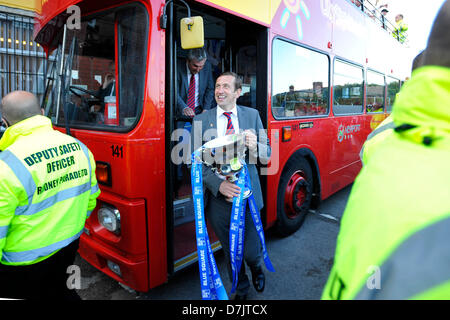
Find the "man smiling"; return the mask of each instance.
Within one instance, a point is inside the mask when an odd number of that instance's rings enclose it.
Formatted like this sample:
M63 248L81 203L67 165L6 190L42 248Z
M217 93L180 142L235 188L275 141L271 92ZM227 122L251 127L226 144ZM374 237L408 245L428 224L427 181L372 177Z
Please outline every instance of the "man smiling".
M194 119L192 139L192 147L195 141L201 141L205 144L205 130L216 130L214 135L209 135L211 139L234 133L245 132L245 144L254 158L264 159L266 164L270 157L271 149L259 115L257 110L237 105L236 101L242 90L242 81L234 72L226 72L217 78L215 89L215 96L217 107L198 115ZM238 197L241 189L235 184L220 178L212 172L210 168L204 166L203 173L203 181L206 188L206 196L205 207L206 215L221 243L228 261L230 256L229 241L230 218L233 204L229 201L234 197ZM245 218L244 258L252 273L253 285L258 292L263 292L265 285L265 278L261 265L262 250L260 240L252 219L250 212L247 207ZM254 197L258 211L263 207L263 200L261 188L256 166L254 162L248 164L248 170ZM235 300L246 299L250 284L245 271L244 263L242 263L237 283ZM231 264L228 264L228 274L232 281L232 275ZM201 133L202 138L197 140Z

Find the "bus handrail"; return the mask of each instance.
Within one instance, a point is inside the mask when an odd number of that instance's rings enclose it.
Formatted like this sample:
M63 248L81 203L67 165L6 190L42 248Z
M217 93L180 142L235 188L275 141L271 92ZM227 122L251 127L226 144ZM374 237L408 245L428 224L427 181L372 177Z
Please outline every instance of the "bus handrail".
M384 17L379 9L368 0L352 0L353 3L359 2L360 6L354 4L359 7L361 11L371 18L377 23L381 24L381 26L384 30L390 34L395 35L394 38L401 43L400 39L401 33L396 31L398 28L388 19ZM407 37L403 44L408 44L408 41Z

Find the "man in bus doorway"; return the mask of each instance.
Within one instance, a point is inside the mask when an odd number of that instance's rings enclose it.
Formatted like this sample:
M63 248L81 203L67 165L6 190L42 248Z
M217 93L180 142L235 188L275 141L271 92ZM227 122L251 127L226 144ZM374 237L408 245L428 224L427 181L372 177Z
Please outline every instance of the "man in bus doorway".
M177 114L183 118L192 118L203 111L213 108L214 102L214 82L212 76L211 66L207 61L206 51L202 48L190 49L187 53L187 57L185 61L180 61L177 66L177 85L178 83Z
M177 106L176 117L178 120L176 123L176 128L185 130L180 142L189 140L188 135L191 129L191 120L195 115L212 108L214 104L214 82L212 76L211 66L207 59L206 51L202 48L188 50L186 59L180 59L177 63ZM183 174L185 166L181 164L176 166L177 176L177 180L176 185L180 188L185 182L184 177L189 175ZM181 158L188 158L189 155L180 154ZM177 192L177 196L181 195Z
M100 193L95 174L95 161L90 151L78 140L53 129L50 119L43 116L37 98L29 92L16 91L7 95L2 99L0 107L7 129L0 141L0 219L0 298L76 300L80 299L74 290L68 286L68 267L73 264L78 247L79 238L84 228L85 221L96 205L96 199Z
M429 37L428 44L420 61L421 65L413 72L410 80L404 84L393 108L394 132L379 143L355 181L341 223L333 266L323 293L322 299L373 299L388 300L411 299L450 299L450 252L448 248L450 223L450 202L449 191L450 171L448 167L450 160L450 45L448 34L450 27L450 0L446 0L439 11ZM371 191L377 187L376 195Z
M215 98L218 106L195 117L193 126L192 145L195 149L194 143L201 134L202 144L208 141L203 140L206 130L215 130L216 134L212 138L240 132L246 132L245 143L253 160L259 158L268 161L271 153L269 142L257 110L237 105L236 102L241 93L242 87L242 80L234 72L226 72L218 77L215 87ZM207 189L205 205L206 216L219 239L224 250L226 261L230 261L229 240L230 218L231 214L233 197L239 196L240 190L237 185L221 178L216 175L204 165L203 176L203 182ZM256 291L263 292L265 285L265 276L262 269L262 249L259 237L247 206L247 211L245 215L244 258L252 273L252 281ZM253 193L257 206L257 210L261 210L264 204L258 173L254 162L247 164ZM250 283L245 271L244 263L242 263L237 284L235 300L245 300L249 291ZM228 263L228 273L231 280L232 274L230 263Z

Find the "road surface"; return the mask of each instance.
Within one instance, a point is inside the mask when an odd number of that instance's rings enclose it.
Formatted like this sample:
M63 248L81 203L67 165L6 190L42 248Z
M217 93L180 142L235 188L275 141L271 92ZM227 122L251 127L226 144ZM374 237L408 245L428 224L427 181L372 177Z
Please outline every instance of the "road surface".
M266 234L266 240L268 252L276 272L272 274L266 270L266 287L264 293L258 293L251 287L248 298L252 300L301 300L320 299L322 291L332 266L339 225L351 188L348 186L321 203L318 209L309 213L303 225L297 232L286 238L281 238L269 230ZM138 293L126 289L113 280L86 263L83 259L77 257L75 264L81 268L81 289L77 291L82 299L89 300L195 300L201 300L198 268L198 263L176 274L165 284L146 293ZM218 252L215 257L226 289L230 290L231 284L227 276L223 252Z

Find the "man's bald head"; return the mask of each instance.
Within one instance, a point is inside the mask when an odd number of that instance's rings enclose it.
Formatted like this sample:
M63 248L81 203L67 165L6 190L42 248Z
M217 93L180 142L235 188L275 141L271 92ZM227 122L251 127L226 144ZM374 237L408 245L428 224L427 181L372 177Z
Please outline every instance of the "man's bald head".
M15 91L10 93L3 98L1 102L1 110L2 116L6 119L10 126L21 121L36 115L41 115L41 109L37 98L34 94L24 91Z
M422 59L422 65L436 65L445 67L450 68L450 37L448 37L448 32L450 29L450 0L447 0L442 6L435 20L429 37L427 46L426 51Z

